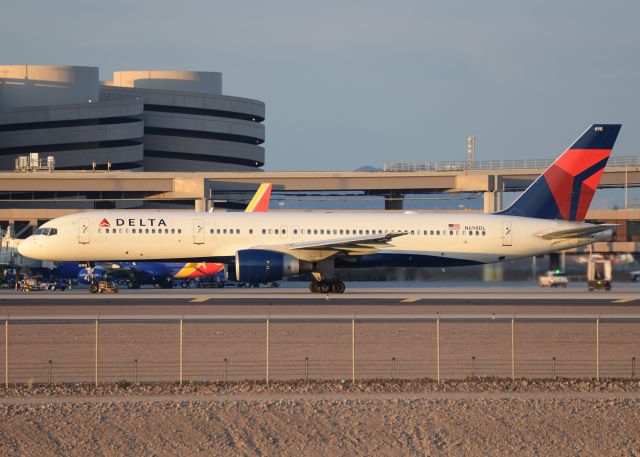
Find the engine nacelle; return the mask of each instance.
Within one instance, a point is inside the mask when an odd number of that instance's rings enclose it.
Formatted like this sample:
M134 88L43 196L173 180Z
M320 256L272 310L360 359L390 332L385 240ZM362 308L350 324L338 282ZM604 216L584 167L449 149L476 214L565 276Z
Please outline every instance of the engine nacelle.
M242 282L261 283L277 281L290 276L296 275L301 273L301 262L296 258L290 255L267 250L252 249L237 251L235 260L236 280Z

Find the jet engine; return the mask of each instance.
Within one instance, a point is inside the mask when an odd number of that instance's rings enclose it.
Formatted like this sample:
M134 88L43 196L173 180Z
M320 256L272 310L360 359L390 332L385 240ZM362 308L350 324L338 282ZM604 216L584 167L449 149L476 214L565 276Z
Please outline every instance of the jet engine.
M235 266L236 280L241 282L256 283L263 283L277 281L287 277L310 271L312 266L310 262L302 261L290 255L268 250L252 249L237 251L235 259Z

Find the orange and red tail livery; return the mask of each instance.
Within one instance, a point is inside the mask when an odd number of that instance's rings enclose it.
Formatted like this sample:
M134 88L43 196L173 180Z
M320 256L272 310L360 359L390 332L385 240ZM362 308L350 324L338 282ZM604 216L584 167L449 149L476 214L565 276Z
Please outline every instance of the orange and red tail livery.
M272 183L263 183L259 187L254 196L246 208L244 212L267 212L270 201L272 187Z
M584 221L587 212L621 127L621 124L594 124L585 131L572 146L565 151L510 207L499 213L500 214L548 219L559 219L571 221Z

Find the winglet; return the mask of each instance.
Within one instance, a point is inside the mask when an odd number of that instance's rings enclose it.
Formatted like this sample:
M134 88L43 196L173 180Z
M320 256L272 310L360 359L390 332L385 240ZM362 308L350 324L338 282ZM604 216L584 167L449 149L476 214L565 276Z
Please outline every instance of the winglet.
M254 196L246 208L244 212L267 212L270 201L272 187L272 183L263 183L259 187Z

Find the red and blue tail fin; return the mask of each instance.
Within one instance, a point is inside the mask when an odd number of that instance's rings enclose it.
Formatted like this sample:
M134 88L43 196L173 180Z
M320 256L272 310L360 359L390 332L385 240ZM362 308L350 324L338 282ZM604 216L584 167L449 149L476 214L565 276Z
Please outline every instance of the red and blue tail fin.
M536 179L512 205L497 214L520 216L545 219L558 219L583 222L621 127L621 124L594 124L585 131L541 176Z

